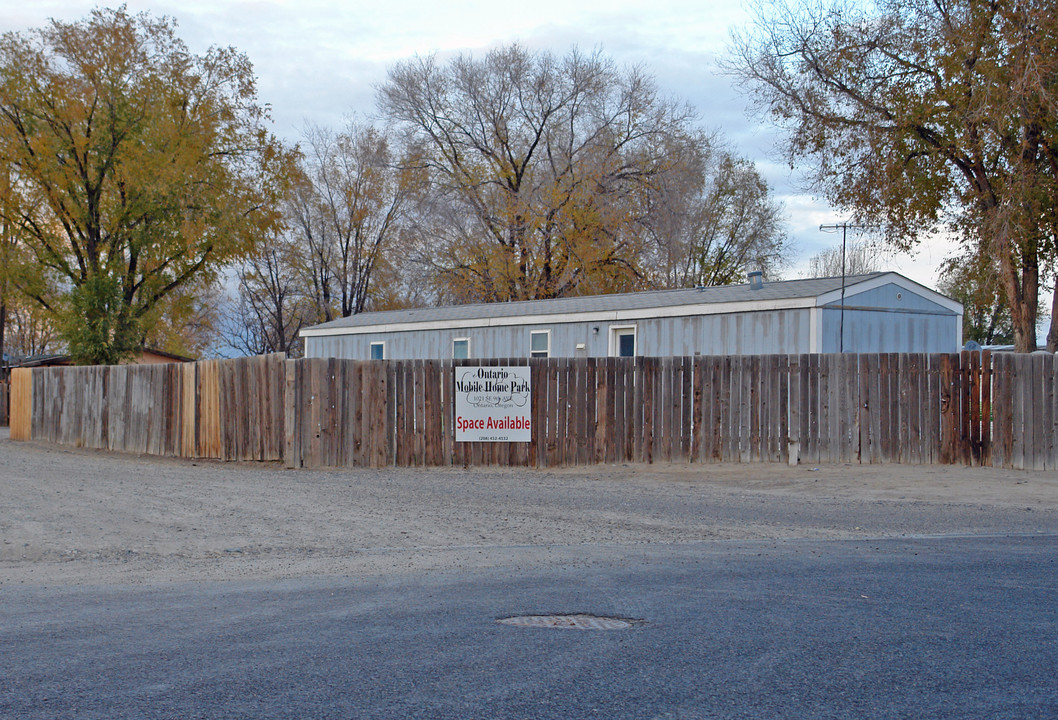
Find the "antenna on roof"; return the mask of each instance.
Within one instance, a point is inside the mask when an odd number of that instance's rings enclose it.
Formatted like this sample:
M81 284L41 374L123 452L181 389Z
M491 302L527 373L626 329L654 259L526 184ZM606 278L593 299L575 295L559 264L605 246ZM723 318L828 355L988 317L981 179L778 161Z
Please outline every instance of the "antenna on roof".
M874 226L851 224L847 222L842 223L828 224L821 224L819 227L820 231L826 232L842 230L841 281L840 317L839 328L839 352L843 352L845 292L846 284L846 257L847 235L848 229L859 230L865 230L870 229Z

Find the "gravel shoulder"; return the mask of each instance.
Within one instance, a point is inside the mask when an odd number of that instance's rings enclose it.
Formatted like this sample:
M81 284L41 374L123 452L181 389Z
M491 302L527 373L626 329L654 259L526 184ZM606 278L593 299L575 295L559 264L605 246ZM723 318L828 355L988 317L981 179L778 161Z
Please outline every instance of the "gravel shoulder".
M150 458L11 441L0 428L0 587L18 584L65 585L271 579L501 566L516 568L612 560L643 546L813 539L863 539L931 535L1058 534L1058 474L940 466L614 465L555 470L519 469L417 469L290 471L277 466Z

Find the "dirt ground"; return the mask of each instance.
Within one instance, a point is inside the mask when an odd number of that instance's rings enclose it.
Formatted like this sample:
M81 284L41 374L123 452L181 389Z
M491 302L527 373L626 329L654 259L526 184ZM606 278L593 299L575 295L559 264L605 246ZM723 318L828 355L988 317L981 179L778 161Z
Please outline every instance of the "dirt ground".
M0 428L0 588L14 584L61 585L272 579L502 566L575 565L618 557L631 546L785 541L796 539L868 539L901 536L1058 533L1058 474L941 466L797 466L776 465L664 466L620 465L556 470L426 469L291 471L276 466L149 458L11 441Z

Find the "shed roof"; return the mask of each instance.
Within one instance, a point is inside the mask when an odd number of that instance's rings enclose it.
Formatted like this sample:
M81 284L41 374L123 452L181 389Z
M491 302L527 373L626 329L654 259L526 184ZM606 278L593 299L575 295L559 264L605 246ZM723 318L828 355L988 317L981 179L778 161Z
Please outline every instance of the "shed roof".
M564 317L574 321L579 316L612 313L619 315L634 312L686 307L689 314L698 314L701 310L692 311L692 306L710 306L710 312L723 311L727 305L733 310L759 305L761 309L769 309L801 299L800 306L816 305L815 300L842 289L842 277L829 277L766 282L757 290L746 284L523 301L457 305L362 313L306 328L300 333L304 336L321 336L370 330L398 330L442 323L452 323L464 326L474 322L491 325L505 324L506 318L521 323L528 319ZM845 277L846 293L855 292L864 282L875 286L880 279L887 276L905 286L919 288L931 297L943 297L894 272L875 272Z
M10 362L10 368L25 368L63 366L74 364L69 354L58 353L29 356ZM143 364L149 362L168 362L179 363L194 362L192 358L152 348L142 348L140 352L121 364Z

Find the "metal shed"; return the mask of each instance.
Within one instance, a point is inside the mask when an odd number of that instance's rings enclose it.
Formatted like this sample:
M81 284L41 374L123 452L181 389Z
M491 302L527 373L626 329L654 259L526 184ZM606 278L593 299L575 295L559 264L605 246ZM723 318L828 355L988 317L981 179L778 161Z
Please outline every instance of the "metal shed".
M880 272L857 276L809 279L531 301L453 306L363 313L304 329L305 356L356 359L432 359L463 358L742 355L779 353L886 352L955 352L961 344L963 305L894 272Z

